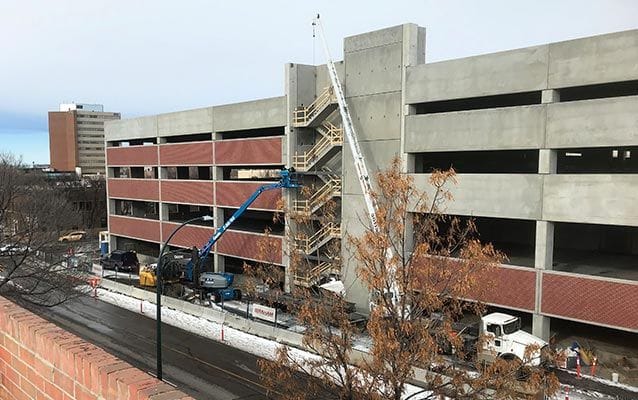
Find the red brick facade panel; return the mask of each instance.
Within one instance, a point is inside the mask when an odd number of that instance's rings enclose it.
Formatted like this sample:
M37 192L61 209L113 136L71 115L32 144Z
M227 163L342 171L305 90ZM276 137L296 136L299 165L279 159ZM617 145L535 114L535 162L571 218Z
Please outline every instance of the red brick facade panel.
M543 272L542 302L541 313L559 316L638 331L638 282L630 282L624 283L592 277L568 275L554 272Z
M114 147L107 147L106 152L106 163L108 167L121 166L155 166L158 164L157 145L146 145L144 146Z
M91 344L18 306L4 298L0 297L0 370L2 374L0 385L0 399L72 399L93 400L102 399L125 400L149 398L150 391L165 392L162 396L162 400L192 399L171 387L166 389L164 383L120 360L95 345Z
M170 245L178 246L186 248L191 248L195 246L199 249L210 240L209 239L215 232L213 228L195 226L191 225L187 225L179 230L175 236L170 240ZM163 239L166 240L180 224L174 223L162 222Z
M213 165L213 141L208 141L206 142L171 144L164 144L160 146L160 165L165 166L190 165Z
M163 180L161 183L161 196L163 202L176 203L184 203L206 205L213 205L214 201L214 185L212 181L189 181Z
M215 186L216 201L217 206L226 207L239 207L264 183L244 182L216 182ZM281 208L281 204L282 194L281 190L271 190L262 193L250 207L252 209L273 210L277 210Z
M496 276L494 277L492 289L487 292L483 298L477 299L487 303L507 307L533 311L535 307L535 292L536 272L532 269L513 268L505 266L502 266L496 269Z
M77 148L76 123L75 112L72 111L68 112L49 112L48 116L50 153L50 164L53 169L57 171L74 171L77 164Z
M274 236L267 237L261 234L257 234L237 231L228 231L217 241L217 252L221 254L237 257L278 264L282 264L282 237Z
M139 200L159 201L159 183L157 180L137 179L118 179L108 179L108 194L109 198L115 198Z
M111 215L109 218L109 230L111 234L125 236L138 239L155 242L160 242L160 222L146 219L120 216Z
M282 164L282 137L272 137L274 138L228 140L215 142L215 164L222 165L257 165Z

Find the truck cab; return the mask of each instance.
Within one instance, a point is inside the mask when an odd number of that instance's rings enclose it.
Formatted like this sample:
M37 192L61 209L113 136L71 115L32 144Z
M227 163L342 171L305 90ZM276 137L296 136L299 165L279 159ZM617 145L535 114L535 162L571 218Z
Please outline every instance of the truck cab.
M540 365L541 361L541 350L549 344L541 339L522 330L520 318L510 315L502 313L492 313L482 317L480 322L479 333L483 340L478 352L478 361L493 362L496 358L500 358L513 360L517 359L523 362L536 366ZM533 351L531 355L526 356L525 352L528 346L534 346L539 350Z

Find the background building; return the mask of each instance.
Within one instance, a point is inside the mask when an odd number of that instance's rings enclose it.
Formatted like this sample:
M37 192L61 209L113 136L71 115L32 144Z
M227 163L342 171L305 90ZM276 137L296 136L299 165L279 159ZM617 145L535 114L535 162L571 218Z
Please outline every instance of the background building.
M58 112L48 113L49 125L50 160L51 168L57 171L76 171L76 168L80 168L82 174L104 174L105 170L104 147L104 121L116 119L120 119L120 113L104 112L102 105L94 104L73 104L61 104Z
M525 315L537 335L548 338L551 319L638 333L638 205L638 68L638 30L617 33L435 63L425 63L425 29L409 23L344 39L344 60L336 64L370 171L384 169L395 155L403 157L405 172L412 175L419 188L426 191L429 170L453 166L460 173L449 213L476 219L481 238L510 255L495 277L495 291L481 301ZM317 189L308 199L288 190L285 195L294 209L316 216L327 201L334 198L339 206L337 223L314 218L310 227L295 226L288 221L272 222L282 193L268 192L216 244L214 269L239 272L243 260L265 260L286 267L288 251L302 251L311 265L309 278L287 276L286 286L332 271L335 260L323 250L346 234L358 235L367 216L349 148L344 146L341 126L325 65L285 65L285 96L107 123L106 127L110 248L132 247L155 258L160 245L180 222L197 215L212 214L219 227L259 184L256 180L269 180L268 175L237 171L275 169L290 165L305 173L304 184ZM365 311L368 295L357 280L347 243L342 239L340 259L345 263L340 272L350 299ZM201 246L213 232L212 226L200 225L182 230L173 243L181 247ZM257 248L265 227L272 229L272 252L266 257Z

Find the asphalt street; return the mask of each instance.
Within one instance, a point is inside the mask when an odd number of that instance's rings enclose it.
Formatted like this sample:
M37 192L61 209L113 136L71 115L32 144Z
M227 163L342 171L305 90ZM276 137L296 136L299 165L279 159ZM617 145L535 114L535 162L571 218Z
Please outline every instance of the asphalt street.
M197 399L209 399L213 400L268 399L265 389L260 385L258 373L257 358L250 354L183 330L164 324L162 332L163 350L163 370L164 380ZM146 372L154 373L156 368L156 324L154 319L150 319L101 301L86 297L82 297L52 308L30 308L36 313L84 339L101 347L123 360Z

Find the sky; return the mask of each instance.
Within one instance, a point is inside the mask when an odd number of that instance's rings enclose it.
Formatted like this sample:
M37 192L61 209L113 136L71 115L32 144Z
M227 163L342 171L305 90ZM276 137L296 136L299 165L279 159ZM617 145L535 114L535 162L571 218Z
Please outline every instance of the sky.
M332 56L336 60L342 59L344 37L409 22L426 27L426 62L439 61L612 32L638 28L638 0L409 0L322 1L246 0L224 1L185 0L180 1L154 0L95 0L84 2L61 0L0 0L0 151L22 156L24 163L49 163L47 112L56 110L61 102L103 103L106 111L120 112L126 118L284 95L284 63L323 64L325 59L319 39L313 39L311 22L314 15L320 13Z

